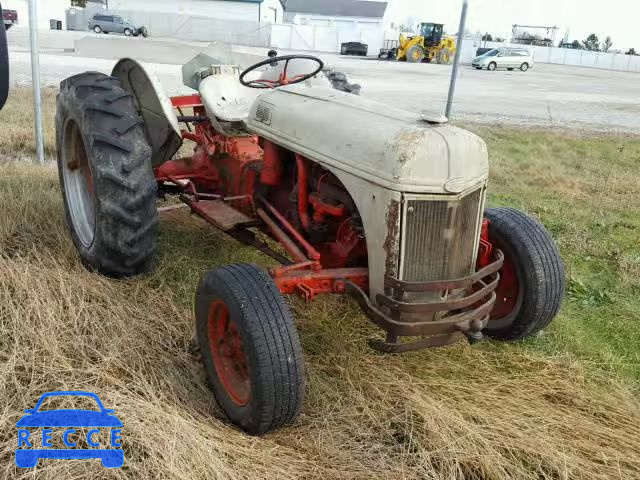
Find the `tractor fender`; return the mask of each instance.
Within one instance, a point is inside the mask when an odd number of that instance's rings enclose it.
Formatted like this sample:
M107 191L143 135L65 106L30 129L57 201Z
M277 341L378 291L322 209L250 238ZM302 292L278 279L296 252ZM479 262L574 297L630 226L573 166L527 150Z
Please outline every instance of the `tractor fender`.
M178 120L170 100L156 76L148 71L142 63L130 58L122 58L114 67L112 75L120 80L123 88L131 93L135 98L139 111L143 118L146 136L152 149L152 165L156 167L171 159L181 146L182 140Z

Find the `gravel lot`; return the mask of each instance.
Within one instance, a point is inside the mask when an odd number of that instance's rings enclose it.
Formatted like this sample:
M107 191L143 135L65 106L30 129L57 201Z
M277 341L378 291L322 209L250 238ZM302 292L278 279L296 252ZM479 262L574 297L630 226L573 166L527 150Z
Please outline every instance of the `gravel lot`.
M458 83L455 107L456 120L482 123L564 127L592 130L640 132L640 74L554 65L538 64L530 72L477 71L468 66L462 66ZM206 44L194 42L183 43L168 39L133 39L126 43L118 36L100 36L100 48L83 50L85 57L76 56L73 51L74 42L87 37L95 42L96 36L90 33L74 32L43 32L41 39L41 77L44 85L56 85L67 76L87 70L110 72L116 58L132 56L141 60L157 59L158 47L172 46L163 63L149 63L150 68L161 80L170 95L189 91L181 82L180 65L190 59L183 56L186 49L206 48ZM444 111L451 67L438 65L397 63L320 53L324 61L349 74L350 79L363 85L362 95L392 105L415 111ZM14 85L27 85L31 83L28 45L26 31L9 31L11 78ZM265 49L246 47L234 47L234 51L247 55L265 55Z

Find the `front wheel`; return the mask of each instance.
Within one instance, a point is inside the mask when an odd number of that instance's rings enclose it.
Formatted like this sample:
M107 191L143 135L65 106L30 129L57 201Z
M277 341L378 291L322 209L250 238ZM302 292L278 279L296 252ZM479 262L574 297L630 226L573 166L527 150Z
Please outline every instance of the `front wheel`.
M410 63L419 63L423 61L425 57L425 51L421 46L417 45L413 45L407 52L407 61Z
M565 277L563 264L557 247L549 232L536 220L522 212L509 208L492 208L486 210L485 216L489 221L489 239L493 245L504 253L505 259L496 293L497 298L486 331L490 337L501 340L519 340L533 335L551 323L559 311L565 291Z
M93 29L93 31L97 34L103 33L101 32L103 31L102 28L100 26L96 25Z
M128 37L132 36L133 33L131 29L127 28L124 31L124 35Z
M521 71L526 72L529 68L529 64L527 63L523 63L520 68Z
M208 272L201 281L197 291L195 305L197 341L209 381L217 401L231 422L250 434L259 435L293 422L302 407L305 386L302 350L292 316L282 295L269 275L254 265L239 264L224 267Z
M497 68L497 64L495 62L491 62L490 64L489 62L488 69L490 71L495 71Z

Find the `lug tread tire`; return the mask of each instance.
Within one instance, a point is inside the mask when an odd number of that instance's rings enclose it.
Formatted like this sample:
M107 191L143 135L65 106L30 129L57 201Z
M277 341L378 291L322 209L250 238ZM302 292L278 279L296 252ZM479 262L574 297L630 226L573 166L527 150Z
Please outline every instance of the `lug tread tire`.
M493 330L489 327L486 332L490 337L501 340L513 341L530 337L550 324L560 310L565 292L565 276L564 267L557 246L548 231L538 221L517 209L509 208L490 208L485 211L485 217L490 220L490 236L498 234L503 242L507 243L518 258L520 264L516 266L523 289L523 303L512 325L502 328Z
M410 47L406 54L407 56L407 61L410 63L420 63L426 58L427 54L421 46L417 45L412 45L414 46ZM422 57L419 61L414 61L413 54L416 50L420 50Z
M65 209L73 240L85 265L108 276L127 277L148 272L151 268L156 248L156 229L158 222L156 206L157 188L151 164L151 149L146 138L142 120L136 108L133 96L123 89L118 79L98 72L86 72L62 81L57 101L56 125L59 175L65 205ZM96 229L93 243L89 248L82 245L74 232L66 196L63 171L62 146L65 125L68 119L75 121L80 128L92 173L95 191Z
M292 422L298 415L303 404L305 387L304 364L301 346L291 313L282 295L269 275L263 270L253 265L237 264L213 270L205 275L199 285L196 300L196 326L198 341L210 383L219 404L232 422L251 434L261 434L274 430ZM238 407L228 397L216 376L208 339L208 309L213 300L224 300L243 340L250 370L252 394L248 406Z

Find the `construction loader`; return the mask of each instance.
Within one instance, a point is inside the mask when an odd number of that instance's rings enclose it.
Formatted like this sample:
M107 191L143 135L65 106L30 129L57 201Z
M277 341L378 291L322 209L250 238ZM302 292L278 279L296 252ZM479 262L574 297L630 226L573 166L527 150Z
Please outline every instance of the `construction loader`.
M413 36L407 36L401 33L396 58L399 61L406 61L412 63L419 63L425 61L433 63L446 64L450 64L455 56L456 48L456 43L454 38L450 36L443 36L443 24L427 23L422 23L419 30L420 34Z

